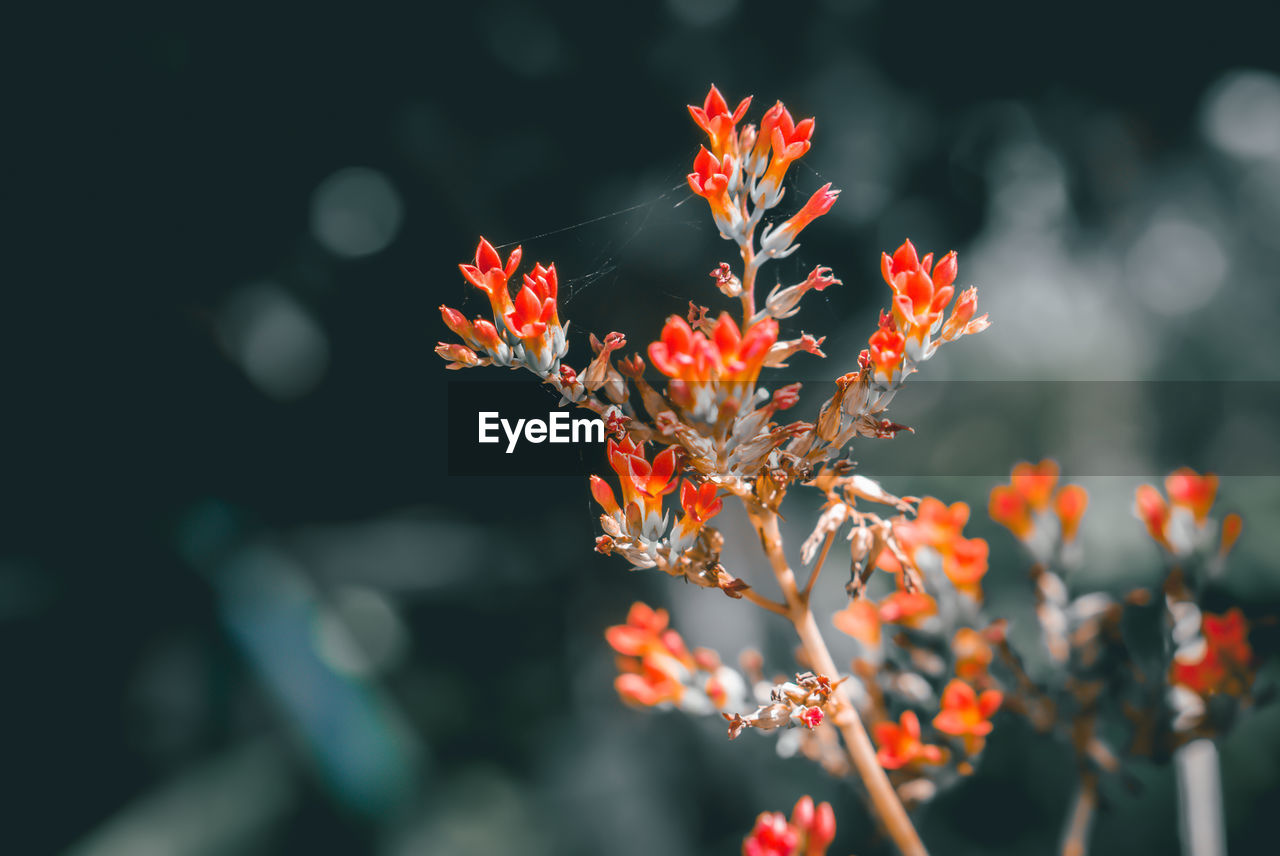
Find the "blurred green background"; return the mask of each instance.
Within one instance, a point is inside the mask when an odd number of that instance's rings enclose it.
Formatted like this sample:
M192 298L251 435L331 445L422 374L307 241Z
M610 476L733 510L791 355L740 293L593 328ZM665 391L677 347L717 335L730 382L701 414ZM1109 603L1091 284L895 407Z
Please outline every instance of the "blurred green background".
M806 791L837 806L837 853L885 853L850 783L833 781L804 761L777 759L770 739L727 741L716 722L634 712L617 702L603 633L638 598L669 607L686 639L734 657L744 644L763 644L773 672L790 668L788 629L760 613L591 553L595 517L582 479L448 478L438 304L483 309L456 272L481 234L558 266L578 365L588 331L624 330L638 348L692 298L720 307L705 273L727 256L703 205L682 184L700 139L685 110L714 80L731 100L755 94L755 116L779 97L799 116L818 116L814 148L791 178L797 198L830 180L844 195L776 275L790 282L820 262L844 279L788 323L831 338L815 380L847 372L886 299L877 256L910 236L922 250L959 249L961 282L978 284L993 329L944 351L926 367L930 380L1279 380L1280 92L1273 35L1252 4L1225 2L1185 13L1117 2L1061 5L828 2L785 7L753 0L668 0L641 4L479 2L390 14L364 6L64 10L55 19L15 19L7 187L14 218L5 336L7 386L0 603L5 798L0 852L22 854L733 854L759 811L789 808ZM1072 788L1072 759L1003 720L976 777L926 810L921 827L935 854L1053 852ZM1115 589L1156 579L1160 560L1128 509L1137 477L1106 477L1108 459L1162 476L1141 424L1149 404L1137 396L1109 407L1045 410L1046 431L1110 420L1127 425L1083 480L1094 496L1082 537L1090 560L1071 585ZM1280 808L1280 719L1263 710L1223 747L1231 853L1274 853L1269 821ZM1224 479L1221 506L1246 514L1246 530L1221 597L1273 615L1280 593L1277 473ZM1107 786L1093 853L1176 852L1174 790L1168 769L1138 767L1139 793ZM885 479L890 490L968 500L976 510L968 532L992 540L991 599L1016 617L1031 603L1017 550L982 513L990 477ZM1209 452L1248 450L1266 428L1229 411L1189 414L1162 428ZM922 408L916 435L1000 446L1003 428ZM731 557L748 581L768 582L744 524L725 515ZM820 585L828 614L841 606L839 572ZM812 503L799 502L787 537L797 547ZM855 454L876 475L873 444Z

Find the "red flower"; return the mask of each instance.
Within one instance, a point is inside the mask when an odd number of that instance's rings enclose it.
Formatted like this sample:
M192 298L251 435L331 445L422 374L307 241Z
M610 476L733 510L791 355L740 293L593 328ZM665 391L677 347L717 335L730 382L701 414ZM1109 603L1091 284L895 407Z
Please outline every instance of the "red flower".
M888 722L877 723L873 729L875 741L880 747L876 757L885 769L895 770L917 763L936 765L943 763L944 757L940 747L922 743L920 723L916 714L909 710L902 713L898 723Z
M641 656L655 647L666 648L661 639L663 632L668 628L669 616L665 609L654 610L645 603L637 601L631 607L628 613L626 624L609 627L606 631L606 640L618 653L628 656Z
M600 477L593 474L589 477L592 497L601 505L605 512L611 515L617 515L620 510L610 486Z
M1248 623L1238 606L1221 615L1203 613L1201 629L1204 644L1187 656L1187 652L1179 652L1171 666L1170 682L1184 685L1203 696L1222 691L1238 691L1246 683L1253 658L1253 652L1248 640Z
M1025 462L1021 462L1015 465L1012 472L1011 484L1026 500L1032 510L1039 511L1047 507L1059 475L1059 468L1056 462L1051 459L1045 459L1035 465Z
M961 680L953 679L948 683L942 695L941 710L933 720L934 727L944 733L965 738L971 753L982 744L974 739L984 738L993 728L990 718L1002 704L1003 694L995 690L988 690L978 695L971 686Z
M768 145L772 151L768 168L758 184L755 193L756 202L763 200L766 208L776 203L783 178L790 163L807 153L815 126L815 120L811 117L796 124L786 108L780 100L762 118L753 156L753 163L763 156L763 146Z
M988 569L989 546L985 540L980 538L970 539L956 537L951 541L950 549L943 554L943 569L949 580L960 590L977 598L981 595L980 582Z
M940 338L945 341L952 341L964 335L972 334L980 332L988 327L990 323L986 314L976 319L977 293L976 287L970 287L963 292L954 307L950 316L942 327Z
M701 525L720 512L723 505L722 500L716 496L717 490L717 485L711 481L706 482L699 488L688 480L684 480L681 489L680 502L687 515Z
M1242 532L1243 524L1242 517L1238 514L1232 513L1225 516L1222 521L1219 548L1219 554L1224 555L1230 551Z
M885 623L900 623L910 626L916 626L937 612L937 604L932 596L924 592L908 592L904 590L897 590L880 602L879 611L881 621Z
M957 502L947 506L935 497L924 497L917 508L915 520L909 525L926 542L942 552L954 539L960 536L970 514L969 506L963 502Z
M818 707L807 707L800 715L801 721L810 729L816 728L823 720L823 711Z
M906 338L899 330L893 317L882 310L880 314L879 329L869 337L869 355L873 370L874 379L881 384L891 384L899 379L905 353Z
M1024 539L1030 536L1034 529L1034 525L1026 499L1011 485L998 485L991 490L989 504L989 516L996 522L1006 527L1018 538Z
M759 815L750 834L744 841L742 850L743 856L798 856L801 839L800 832L789 824L785 816L779 812L767 812Z
M907 239L892 256L882 253L882 275L894 292L893 311L894 317L909 339L922 348L924 343L954 295L953 283L957 272L957 257L954 251L947 253L934 270L932 253L919 259L912 243Z
M1025 540L1031 536L1035 528L1033 513L1041 511L1049 506L1059 474L1057 462L1045 458L1038 464L1020 462L1013 467L1010 485L999 485L991 490L989 504L989 517L1009 529L1017 537ZM1064 488L1058 493L1061 503L1057 509L1063 524L1063 538L1068 541L1073 535L1087 497L1081 488ZM1067 517L1061 516L1064 510L1068 513Z
M1165 482L1166 491L1173 504L1187 508L1192 511L1197 524L1203 524L1214 501L1218 485L1218 477L1213 474L1200 475L1190 468L1183 467L1167 476Z
M1060 522L1062 540L1065 542L1073 540L1078 530L1079 524L1087 506L1088 500L1087 490L1078 485L1065 485L1057 491L1054 497L1054 508Z
M963 627L958 629L953 638L951 646L956 659L956 672L958 677L965 679L973 679L985 674L993 656L992 648L983 634L971 628Z
M667 702L677 702L683 694L684 686L668 669L660 668L655 657L647 657L641 662L639 671L619 674L615 679L615 689L623 700L629 703L644 706L653 706Z
M1154 486L1144 484L1139 486L1136 491L1135 498L1136 509L1138 516L1146 526L1150 536L1167 549L1171 549L1165 533L1170 514L1168 506L1164 498Z
M702 146L693 164L694 171L687 176L688 184L694 193L708 200L718 228L726 235L731 235L741 223L741 213L728 194L728 187L738 172L738 163L731 154L724 154L722 158L718 158Z
M839 190L831 190L831 184L827 183L813 194L801 210L776 228L767 230L761 240L762 251L780 255L790 248L795 239L804 228L816 218L828 212L834 204L840 192Z
M695 122L710 137L713 153L719 158L729 149L734 142L735 126L744 116L751 102L751 95L743 99L731 114L724 98L716 87L712 85L701 108L688 104L688 109Z
M649 345L648 354L654 366L665 375L674 379L695 383L703 383L715 380L754 382L758 376L770 349L777 340L778 328L776 320L767 318L750 326L744 335L727 312L720 315L709 339L702 332L693 330L685 319L674 315L669 318L663 329L660 340ZM672 389L673 398L683 406L691 406L693 395L685 388Z
M558 279L554 263L545 267L540 263L536 263L532 272L523 276L523 285L532 291L539 301L544 303L550 301L553 305L551 323L558 325L559 321L555 314L555 304L558 294Z
M844 609L833 615L834 626L839 630L869 646L878 646L881 639L881 623L880 614L875 605L868 598L854 598Z
M528 343L532 340L540 341L547 330L548 325L554 322L556 314L556 302L554 298L540 299L532 288L527 286L521 289L514 302L514 308L503 317L507 327L514 335Z
M1234 607L1221 616L1206 612L1202 619L1202 632L1208 644L1226 661L1235 665L1246 666L1252 661L1252 650L1248 642L1248 624L1240 608Z
M474 265L460 264L459 267L465 278L475 286L486 293L489 298L495 318L504 318L510 310L511 302L507 287L508 281L518 266L522 253L521 249L518 245L510 254L504 267L497 251L487 240L482 237L477 247Z

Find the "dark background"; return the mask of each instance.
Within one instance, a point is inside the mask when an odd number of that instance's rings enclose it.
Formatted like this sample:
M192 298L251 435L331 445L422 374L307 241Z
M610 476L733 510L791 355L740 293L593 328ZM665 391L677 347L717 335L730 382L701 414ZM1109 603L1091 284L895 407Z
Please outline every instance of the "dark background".
M11 27L8 191L11 225L3 346L8 369L0 565L5 853L732 853L758 811L786 808L804 791L837 803L839 852L882 853L853 790L759 741L724 742L715 723L628 711L612 695L612 663L599 633L639 597L671 607L690 644L716 644L727 657L763 634L774 668L785 671L790 643L782 627L592 553L593 513L580 478L448 478L439 303L478 313L484 304L456 273L480 234L558 266L576 365L588 331L624 330L638 348L691 298L720 307L704 273L728 255L702 205L682 185L700 139L685 110L714 80L732 101L754 93L753 118L777 98L818 121L814 149L792 179L795 198L830 180L846 193L775 275L790 282L822 262L844 279L788 324L831 337L816 379L846 372L885 301L877 254L911 236L923 250L960 249L962 282L977 282L996 326L929 364L932 379L1276 381L1274 259L1280 243L1280 90L1273 36L1253 3L1151 11L1147 4L805 4L675 0L666 3L426 6L407 16L363 7L73 11ZM935 852L1048 852L1057 838L1071 785L1070 757L1031 739L1004 722L977 778L930 809L922 827ZM1266 852L1280 773L1276 720L1262 715L1223 749L1232 852ZM1096 479L1085 539L1096 559L1076 586L1154 575L1159 560L1126 509L1137 480ZM1276 479L1226 479L1222 501L1251 520L1228 589L1258 612L1275 611ZM1174 799L1168 770L1142 769L1138 796L1116 789L1099 819L1094 852L1174 852ZM1182 441L1194 449L1248 449L1260 428L1229 411L1184 414ZM992 597L1026 608L1019 559L1006 538L976 511L969 531L993 541ZM997 474L931 483L904 477L886 486L984 504ZM1001 428L924 409L916 427L997 445ZM1110 454L1153 479L1164 472L1130 418ZM1046 437L1071 437L1070 420L1116 417L1067 404L1044 414Z

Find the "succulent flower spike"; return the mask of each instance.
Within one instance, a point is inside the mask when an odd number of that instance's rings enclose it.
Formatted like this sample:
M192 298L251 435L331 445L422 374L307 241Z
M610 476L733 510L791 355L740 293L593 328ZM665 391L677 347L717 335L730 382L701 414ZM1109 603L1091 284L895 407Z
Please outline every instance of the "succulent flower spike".
M744 117L752 99L751 96L744 98L731 113L724 98L713 84L704 100L703 107L688 105L690 114L701 129L709 135L713 155L718 158L723 157L725 153L736 154L735 126Z

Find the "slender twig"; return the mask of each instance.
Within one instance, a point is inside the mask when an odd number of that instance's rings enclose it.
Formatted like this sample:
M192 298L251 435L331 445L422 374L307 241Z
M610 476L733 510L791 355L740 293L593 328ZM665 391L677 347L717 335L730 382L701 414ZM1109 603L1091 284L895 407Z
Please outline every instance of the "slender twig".
M842 734L848 756L869 794L873 812L879 819L903 856L926 856L927 852L904 807L876 756L876 751L843 682L832 697L839 703L831 718ZM777 514L773 511L747 508L756 528L769 561L789 606L789 616L800 638L811 666L820 673L833 677L839 673L810 609L802 599L792 571L784 555Z
M789 618L790 611L786 604L780 603L760 594L752 588L742 589L741 593L744 597L753 603L767 610Z
M1097 782L1096 775L1089 771L1082 771L1075 801L1064 830L1061 852L1062 856L1085 856L1088 850L1088 841L1097 804Z
M1180 747L1174 754L1175 767L1179 798L1182 853L1186 856L1226 856L1226 841L1218 750L1212 739L1200 738Z
M801 595L802 600L806 605L809 600L811 592L826 558L835 536L835 530L829 532L824 542L823 546Z

